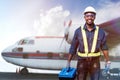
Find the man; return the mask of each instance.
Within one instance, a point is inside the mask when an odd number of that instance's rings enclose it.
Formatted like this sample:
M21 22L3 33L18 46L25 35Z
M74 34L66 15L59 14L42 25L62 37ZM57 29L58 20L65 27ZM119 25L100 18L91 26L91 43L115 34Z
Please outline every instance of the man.
M86 80L87 78L88 73L89 75L91 80L99 80L100 70L100 59L99 61L100 55L100 49L104 55L106 64L109 64L110 63L108 53L108 48L106 44L106 36L104 31L100 28L94 24L94 21L96 17L96 12L94 8L90 6L88 7L84 10L84 18L86 22L85 21L85 25L81 26L77 29L76 30L74 34L74 35L71 45L69 53L70 53L68 58L68 62L67 67L70 67L70 62L73 56L76 54L78 55L77 70L77 80Z

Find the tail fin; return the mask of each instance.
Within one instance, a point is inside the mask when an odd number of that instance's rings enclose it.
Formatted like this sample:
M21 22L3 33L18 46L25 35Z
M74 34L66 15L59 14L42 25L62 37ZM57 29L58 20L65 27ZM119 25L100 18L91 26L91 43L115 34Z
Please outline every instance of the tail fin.
M72 20L70 20L68 24L68 26L66 26L65 33L64 37L66 41L70 44L71 42L69 40L69 30L72 24ZM65 25L67 24L65 23L64 23Z

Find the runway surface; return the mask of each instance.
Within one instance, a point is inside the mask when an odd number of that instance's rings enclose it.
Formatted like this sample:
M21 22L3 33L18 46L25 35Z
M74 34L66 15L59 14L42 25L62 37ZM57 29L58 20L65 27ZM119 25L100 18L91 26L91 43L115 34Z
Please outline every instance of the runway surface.
M37 73L31 73L24 75L19 74L15 73L11 73L10 71L10 73L6 72L0 72L0 80L59 80L57 76L57 74L43 74L39 73L41 74Z
M18 73L6 72L0 72L0 80L59 80L58 75L59 74L47 74L45 73L46 74L40 73L30 73L26 75L16 74ZM120 80L120 77L116 76L111 76L110 79L108 79L105 77L101 76L100 79L101 80Z

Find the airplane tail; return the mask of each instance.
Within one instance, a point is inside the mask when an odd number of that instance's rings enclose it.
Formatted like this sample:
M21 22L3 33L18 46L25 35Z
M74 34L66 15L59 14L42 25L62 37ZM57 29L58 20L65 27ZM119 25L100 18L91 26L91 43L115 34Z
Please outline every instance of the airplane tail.
M72 21L71 19L66 27L66 22L64 22L65 31L64 36L64 38L63 38L59 47L59 49L62 45L64 41L64 39L67 43L71 44L71 40L69 38L70 34L69 36L69 30L71 26L72 22Z
M68 24L68 26L66 26L64 37L67 42L67 43L71 44L71 40L69 40L69 35L70 37L69 32L69 30L72 24L72 20L70 20ZM64 26L65 26L65 25L64 24Z

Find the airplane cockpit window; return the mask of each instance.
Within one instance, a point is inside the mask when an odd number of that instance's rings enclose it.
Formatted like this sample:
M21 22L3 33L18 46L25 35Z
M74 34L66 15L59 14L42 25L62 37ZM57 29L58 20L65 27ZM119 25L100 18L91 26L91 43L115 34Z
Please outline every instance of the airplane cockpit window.
M18 44L19 45L33 45L34 44L34 40L30 40L22 39L24 40L20 40Z

